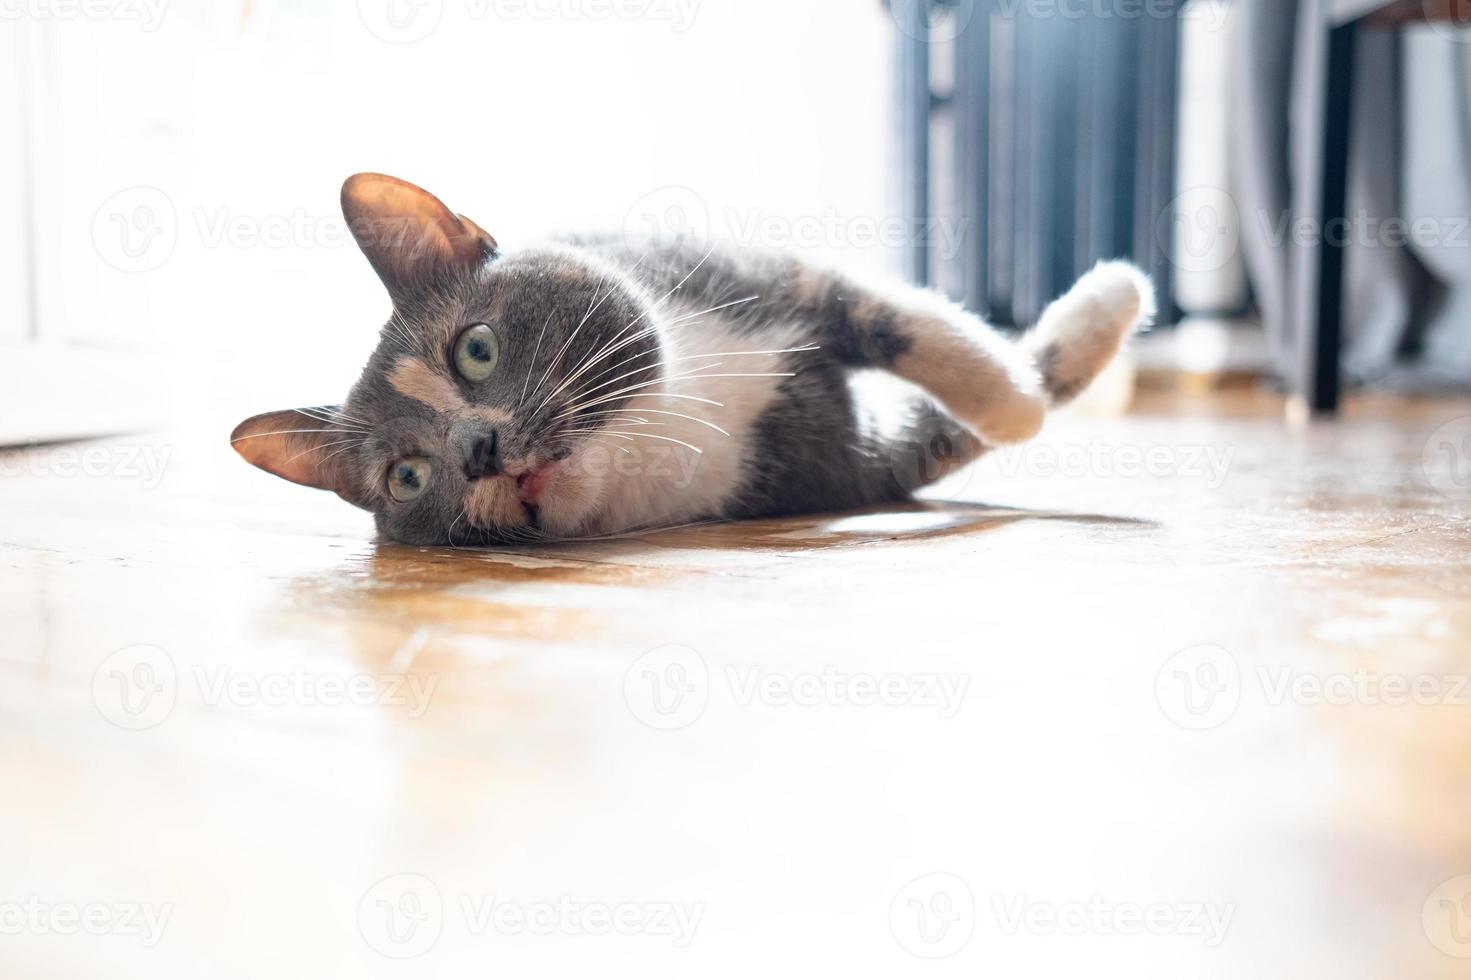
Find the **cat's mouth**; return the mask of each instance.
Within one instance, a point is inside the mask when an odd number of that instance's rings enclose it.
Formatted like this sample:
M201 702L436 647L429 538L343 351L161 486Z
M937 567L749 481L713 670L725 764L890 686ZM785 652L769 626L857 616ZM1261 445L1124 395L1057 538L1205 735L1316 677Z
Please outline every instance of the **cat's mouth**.
M537 508L557 463L553 461L542 464L518 475L516 481L518 494L522 502L530 509Z
M528 525L535 529L541 529L540 502L556 462L548 462L520 474L516 478L518 496L523 507Z

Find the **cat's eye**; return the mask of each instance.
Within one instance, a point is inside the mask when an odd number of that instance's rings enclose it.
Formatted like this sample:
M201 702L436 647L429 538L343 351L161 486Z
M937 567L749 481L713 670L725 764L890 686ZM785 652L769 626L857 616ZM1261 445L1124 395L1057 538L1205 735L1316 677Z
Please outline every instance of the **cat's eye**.
M390 494L398 502L408 502L420 496L429 485L433 472L432 462L424 457L406 457L393 462L389 469L387 481Z
M466 379L473 382L485 381L494 372L499 358L499 344L493 329L484 323L468 326L460 334L454 346L454 358L456 370Z

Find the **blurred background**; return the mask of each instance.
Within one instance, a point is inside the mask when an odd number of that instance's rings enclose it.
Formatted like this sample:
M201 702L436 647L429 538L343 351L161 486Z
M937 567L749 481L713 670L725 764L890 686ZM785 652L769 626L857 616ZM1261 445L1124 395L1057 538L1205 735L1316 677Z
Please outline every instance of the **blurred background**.
M0 0L0 444L49 443L0 453L0 786L0 980L599 976L1067 977L1465 978L1471 957L1471 521L1471 9L1444 0ZM1040 439L956 473L920 504L500 551L448 552L377 541L367 514L249 468L225 436L247 414L341 399L374 345L390 304L337 210L343 178L383 170L427 187L511 247L567 229L718 237L934 285L1006 329L1020 329L1098 257L1132 257L1160 282L1161 323ZM494 928L487 899L515 912L562 900L708 912L691 947L668 936ZM900 701L864 704L828 682L900 688ZM139 909L177 917L147 935L118 919Z
M336 210L339 182L356 170L387 171L424 185L511 245L568 229L710 234L746 244L803 250L860 270L932 283L1004 326L1024 325L1098 257L1131 256L1156 275L1166 300L1162 328L1134 352L1143 382L1203 386L1244 378L1285 387L1321 411L1337 407L1337 383L1421 392L1471 385L1471 184L1464 162L1471 138L1471 12L1447 0L894 0L368 0L331 4L321 0L13 0L0 18L0 269L0 441L25 442L168 424L213 433L261 407L338 399L355 377L388 305ZM1126 404L1134 382L1127 371L1106 387L1110 404Z
M0 412L8 438L48 437L169 417L185 427L208 415L218 433L263 406L338 399L355 379L389 310L386 295L344 228L337 202L342 179L373 169L409 178L471 216L507 246L564 230L637 228L650 217L677 231L694 222L779 246L815 227L815 236L790 245L846 253L860 266L883 268L894 251L866 232L886 215L890 21L878 3L684 0L503 2L266 0L219 2L116 0L105 17L29 15L2 20L7 84L0 86L0 264L6 271L0 337L6 345ZM133 382L150 359L158 369L154 386Z

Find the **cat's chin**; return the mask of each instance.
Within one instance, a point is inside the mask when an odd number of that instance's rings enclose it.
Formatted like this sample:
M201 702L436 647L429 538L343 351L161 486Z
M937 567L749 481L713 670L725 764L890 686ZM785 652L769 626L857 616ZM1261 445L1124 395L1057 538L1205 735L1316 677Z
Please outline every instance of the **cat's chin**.
M539 530L549 538L573 538L587 535L596 515L603 493L605 476L581 464L579 458L575 455L561 462L547 464L526 475L520 482L521 500L534 509Z
M535 505L536 524L542 534L551 539L568 539L586 536L595 517L596 509L580 492L550 492L543 495L539 504Z

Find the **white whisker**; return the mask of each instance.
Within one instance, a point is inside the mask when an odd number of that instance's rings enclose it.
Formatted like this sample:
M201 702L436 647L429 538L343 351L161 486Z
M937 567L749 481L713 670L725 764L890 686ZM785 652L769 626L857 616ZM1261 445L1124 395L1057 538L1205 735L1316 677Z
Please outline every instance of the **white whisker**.
M528 365L522 391L516 407L518 412L525 400L530 377L533 372L546 331L553 313L550 311L539 334L533 357Z
M617 283L609 287L608 291L590 307L575 329L564 342L542 376L532 393L532 397L541 390L551 372L582 328L589 320L596 311L617 289ZM606 273L600 280L594 291L594 298L602 284L607 278Z
M270 432L252 434L231 440L231 444L249 439L288 434L329 433L336 433L344 431L335 427L333 428L277 430Z
M599 430L611 435L622 436L630 436L653 439L674 443L683 446L692 450L698 454L703 454L703 450L698 447L674 438L670 437L638 432L639 433L631 433L615 432L608 430Z
M339 424L346 428L352 427L348 424L365 426L370 425L366 420L354 417L339 409L328 407L312 407L295 410L299 414L304 415L311 419L331 424Z
M638 411L648 414L653 414L677 417L703 425L729 437L731 433L707 420L694 416L670 411L639 408ZM593 416L607 414L620 414L617 410L606 412L590 412L580 413L580 417Z
M576 410L580 410L602 404L619 396L623 393L666 383L677 383L685 381L726 378L795 377L795 372L775 372L773 373L736 373L714 374L694 374L643 382L597 398L589 402L575 406L566 410L557 417L562 417ZM658 392L649 392L646 396L666 397L668 393Z
M660 366L656 364L643 368L633 370L594 387L582 389L572 398L584 398L594 392L645 371ZM719 366L721 361L714 364L700 367L696 371L710 370ZM685 377L694 376L693 372Z
M467 507L462 506L459 514L455 520L449 527L446 537L451 548L457 548L453 541L453 533L455 528L461 520L465 518L467 514Z
M809 352L822 349L817 344L808 346L771 350L716 352L682 356L658 363L638 368L619 376L608 383L671 364L675 364L686 361L716 357L761 356ZM589 379L588 385L620 367L646 355L642 353L618 363ZM569 402L599 389L598 388L584 386L569 396Z
M302 456L328 448L346 443L351 444L360 442L358 440L349 439L345 440L315 445L295 454L283 462L289 463Z
M585 371L602 359L657 331L658 325L654 324L625 339L620 340L628 331L680 288L702 267L715 250L713 245L698 264L665 295L653 303L642 313L623 327L616 336L594 354L587 358L555 389L537 406L538 412L559 392L564 389ZM757 298L753 296L746 299L724 304L699 313L681 317L670 322L675 323Z
M666 321L666 325L677 324L698 317L721 311L731 307L760 299L760 295L754 295L724 303L698 312L682 315Z
M356 440L341 448L335 450L317 464L318 468L332 459L339 455L360 447L365 444L365 440Z

